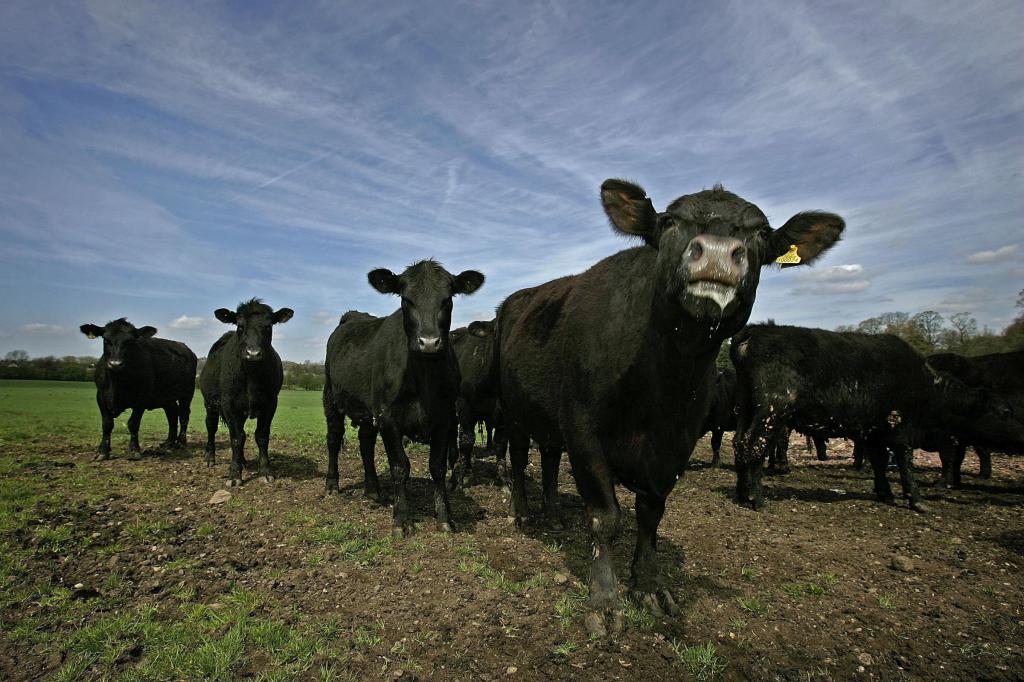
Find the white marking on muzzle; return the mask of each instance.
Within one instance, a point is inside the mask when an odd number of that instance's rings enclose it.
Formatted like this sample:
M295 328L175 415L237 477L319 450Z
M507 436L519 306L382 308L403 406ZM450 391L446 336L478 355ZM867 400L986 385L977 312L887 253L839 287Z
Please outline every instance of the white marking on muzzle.
M699 281L688 284L687 292L694 296L700 296L708 298L714 301L723 310L734 299L736 291L734 288L718 282L708 281Z

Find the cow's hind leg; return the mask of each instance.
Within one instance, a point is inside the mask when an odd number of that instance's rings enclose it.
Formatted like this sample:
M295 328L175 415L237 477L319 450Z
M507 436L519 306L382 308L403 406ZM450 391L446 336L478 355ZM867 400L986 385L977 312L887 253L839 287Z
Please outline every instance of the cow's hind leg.
M456 428L458 432L458 451L452 471L450 488L453 492L465 486L467 479L471 479L472 465L472 455L476 439L475 426L475 420L470 408L461 398L457 408L458 420Z
M889 456L889 449L882 444L874 441L864 443L865 456L871 463L874 475L874 490L878 500L888 504L894 503L894 496L887 478L887 468Z
M540 451L541 455L542 479L543 496L542 501L543 514L546 522L552 529L559 530L565 528L562 520L558 496L558 477L563 448L561 443L548 443L541 447Z
M216 451L215 439L219 424L220 417L217 407L208 402L205 407L206 411L205 422L207 433L207 441L205 449L206 457L206 463L208 467L214 467L216 459L215 455Z
M358 431L359 446L364 476L364 496L382 504L385 502L381 489L376 468L375 447L378 431L371 423L366 423L359 426Z
M176 402L163 408L168 425L168 432L166 440L161 444L161 448L168 449L172 448L176 445L178 434L178 409Z
M675 616L679 614L679 610L670 593L662 585L657 556L657 529L663 516L665 505L665 498L645 493L638 493L636 497L637 539L632 567L631 596L636 603L644 607L657 617L663 617L667 614Z
M179 399L178 404L179 426L178 435L176 443L177 447L184 448L187 446L187 431L190 419L191 409L191 397Z
M528 460L528 455L530 440L527 434L518 429L509 428L509 446L511 465L511 491L508 518L518 527L522 528L526 523L528 516L528 509L525 485L525 470Z
M340 491L339 482L338 455L344 444L345 426L345 415L339 408L334 397L329 377L323 390L322 399L327 431L328 467L325 483L326 494L335 494Z
M920 513L926 513L930 510L921 502L920 495L912 469L912 451L910 447L903 445L894 446L894 453L898 468L904 497L908 498L910 508Z
M720 454L721 446L724 434L724 430L716 428L712 430L711 442L711 446L713 454L711 466L716 468L721 467L721 459Z

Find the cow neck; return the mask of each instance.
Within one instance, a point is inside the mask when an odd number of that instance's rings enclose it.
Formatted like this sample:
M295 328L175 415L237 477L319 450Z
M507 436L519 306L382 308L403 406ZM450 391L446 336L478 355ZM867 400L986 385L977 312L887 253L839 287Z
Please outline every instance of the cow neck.
M423 407L428 411L442 405L450 367L447 357L439 358L422 358L409 351L407 362L407 371L411 379L414 392Z

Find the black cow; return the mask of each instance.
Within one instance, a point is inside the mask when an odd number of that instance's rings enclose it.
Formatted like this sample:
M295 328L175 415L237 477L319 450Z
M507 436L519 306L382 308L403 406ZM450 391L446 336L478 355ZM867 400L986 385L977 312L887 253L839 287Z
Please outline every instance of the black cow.
M283 381L283 369L280 357L272 345L273 325L289 321L295 313L291 308L272 309L256 297L239 305L235 312L223 307L213 313L220 322L237 325L236 330L227 332L212 345L200 378L200 384L206 408L207 447L207 466L215 466L215 439L219 419L223 419L229 430L232 452L229 476L231 486L242 485L242 470L248 465L244 456L246 419L256 419L255 439L259 452L259 478L268 483L274 480L270 465L268 451L271 426L278 404L278 397Z
M661 587L656 554L656 534L667 498L686 465L701 428L710 395L708 377L722 342L746 324L754 300L761 267L788 253L790 261L811 262L838 239L845 224L837 215L816 212L799 214L775 231L758 207L719 187L678 198L659 214L641 187L621 180L607 180L601 187L601 201L614 229L646 243L601 260L585 272L511 294L499 308L498 319L501 402L508 433L513 483L509 515L519 524L527 518L525 470L531 436L541 449L545 511L553 510L558 492L554 482L563 445L567 449L594 546L587 628L594 634L606 633L605 615L611 615L613 630L623 622L610 548L621 516L613 485L617 482L636 492L638 536L632 567L633 597L655 613L678 612L670 594Z
M158 329L151 326L137 328L123 317L105 325L83 324L79 330L90 338L103 337L103 352L96 366L94 380L97 387L96 397L102 420L102 437L96 459L104 460L110 457L110 438L115 418L127 409L131 409L128 425L130 436L129 459L138 459L141 453L138 434L143 412L148 409L164 409L168 424L168 434L163 447L184 447L195 384L197 361L195 354L183 343L154 337Z
M709 377L713 384L708 413L704 421L701 436L711 431L711 446L713 453L711 467L721 467L720 450L724 432L736 430L735 397L736 377L734 369L728 368L722 368Z
M929 364L939 370L951 374L970 386L988 389L998 394L1007 401L1017 420L1024 421L1024 350L968 357L952 353L936 354L928 357ZM1015 453L1024 452L1024 442L988 442L963 438L944 438L935 444L940 456L943 472L942 482L949 488L959 487L961 482L961 469L967 446L972 445L977 453L980 461L979 475L983 478L991 477L991 450Z
M476 424L482 422L486 431L486 449L496 449L497 478L496 483L507 486L506 446L500 419L497 367L494 361L495 345L495 321L474 321L466 328L451 330L451 341L458 362L461 379L459 393L456 403L456 410L459 426L459 462L451 478L452 489L458 488L471 473L472 453L476 437ZM494 439L491 435L496 426L498 430Z
M911 467L911 453L929 432L941 431L983 438L1024 431L1010 416L1006 403L990 392L968 387L950 375L939 373L905 342L894 335L876 335L782 326L752 325L734 337L730 353L737 372L738 427L734 441L737 463L737 498L756 509L764 504L760 470L767 451L786 427L862 440L865 456L873 465L876 495L886 503L894 500L886 475L889 450L895 456L904 493L912 509L924 511Z
M792 429L787 426L779 431L774 448L770 449L768 455L768 467L765 473L769 475L789 473L790 469L788 457L788 453L790 442L790 437ZM815 432L807 434L803 434L805 438L805 448L808 453L815 453L818 461L827 461L827 437L820 432Z
M338 453L342 444L346 414L358 428L366 494L381 498L373 451L378 430L382 436L394 484L394 534L400 536L412 531L406 492L410 464L403 443L403 435L430 445L429 467L434 486L435 511L439 530L452 531L451 513L445 480L449 448L455 431L455 405L460 381L458 364L449 340L453 295L474 293L484 283L484 275L471 269L454 276L433 260L424 260L410 266L399 276L384 268L368 272L369 283L380 293L401 295L401 308L383 319L363 313L347 313L329 338L325 363L326 381L323 394L329 460L326 487L328 493L338 492Z

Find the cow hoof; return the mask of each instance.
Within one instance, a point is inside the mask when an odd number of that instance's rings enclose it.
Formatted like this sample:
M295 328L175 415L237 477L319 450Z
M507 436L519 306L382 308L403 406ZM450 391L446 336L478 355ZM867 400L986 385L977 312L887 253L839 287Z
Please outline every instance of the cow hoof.
M207 468L213 468L216 464L215 459L211 458L207 458L206 463Z
M230 487L237 487L242 485L242 479L240 478L231 478L228 483L229 488Z
M110 453L100 452L94 456L93 461L104 461L110 459Z
M439 522L437 525L437 531L442 533L449 534L454 532L453 525L449 522Z
M133 461L138 461L142 459L141 452L137 451L130 451L127 457L128 460Z
M521 530L525 530L528 524L528 519L524 516L519 516L511 515L507 517L507 521L510 525L514 525L516 529Z
M604 618L601 614L594 611L589 611L584 618L584 626L590 637L601 638L607 636L607 629L605 625Z
M910 509L918 513L923 514L928 514L932 512L929 506L921 502L917 501L910 501Z
M260 480L264 483L268 484L273 482L277 479L274 475L270 474L266 474L261 476L260 475Z
M395 539L401 539L409 536L413 534L413 526L410 524L405 524L401 525L395 525L392 529L392 537Z

